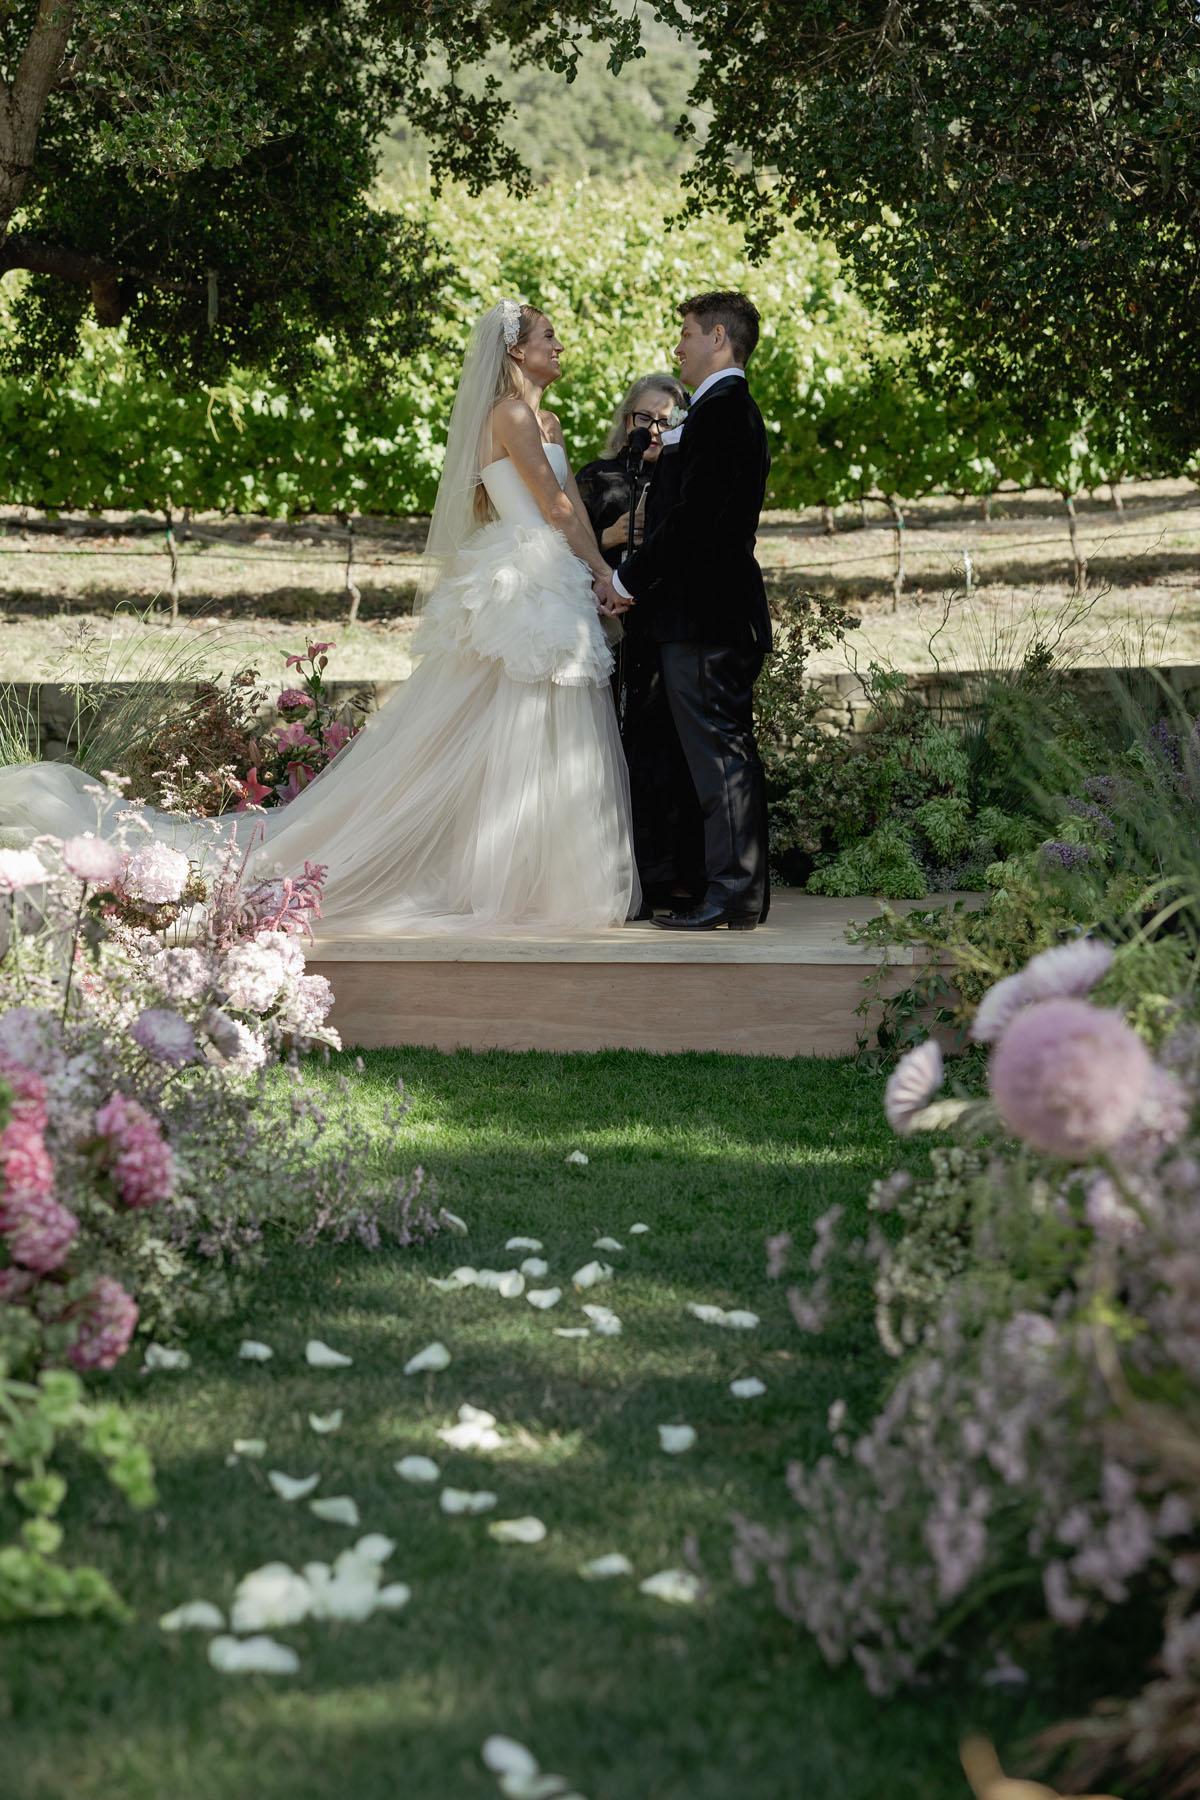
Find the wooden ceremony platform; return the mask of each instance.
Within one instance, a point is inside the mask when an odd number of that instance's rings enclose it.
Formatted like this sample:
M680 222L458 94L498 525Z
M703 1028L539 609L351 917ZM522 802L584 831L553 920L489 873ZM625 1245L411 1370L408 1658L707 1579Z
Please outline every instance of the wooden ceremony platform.
M330 1019L347 1047L375 1048L411 1044L443 1049L588 1051L621 1048L669 1052L700 1050L785 1056L850 1054L865 1021L855 1015L869 968L885 960L895 969L885 979L892 989L902 986L919 953L903 947L886 952L845 942L845 925L877 915L873 898L831 899L781 889L774 894L769 922L752 932L672 933L644 923L602 933L542 937L477 938L415 934L387 938L318 937L307 967L328 977L337 998ZM932 896L918 904L932 906L954 896Z

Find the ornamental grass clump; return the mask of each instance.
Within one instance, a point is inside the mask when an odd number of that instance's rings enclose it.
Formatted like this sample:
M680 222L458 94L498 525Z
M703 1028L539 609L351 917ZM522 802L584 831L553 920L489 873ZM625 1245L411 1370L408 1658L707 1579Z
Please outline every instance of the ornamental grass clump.
M1033 960L979 1006L980 1035L991 1044L987 1098L939 1098L941 1059L924 1044L902 1060L889 1083L888 1116L904 1135L951 1128L960 1142L932 1150L925 1170L899 1170L872 1190L871 1211L893 1221L840 1248L874 1286L878 1337L898 1369L882 1409L856 1421L840 1401L831 1413L829 1450L787 1470L796 1524L736 1522L735 1573L748 1583L765 1570L780 1608L812 1632L830 1662L852 1659L879 1695L953 1657L960 1661L1023 1644L1026 1659L1061 1665L1065 1636L1100 1638L1104 1619L1119 1606L1128 1641L1158 1646L1146 1663L1127 1666L1127 1698L1047 1736L1046 1753L1070 1749L1067 1788L1110 1771L1159 1783L1150 1792L1200 1795L1200 1032L1183 1018L1155 1056L1121 1018L1085 997L1108 974L1113 952L1092 942L1060 946ZM804 1330L823 1331L833 1312L830 1272L836 1219L825 1217L808 1261L811 1280L788 1291L790 1310ZM780 1241L771 1241L770 1269L782 1272Z

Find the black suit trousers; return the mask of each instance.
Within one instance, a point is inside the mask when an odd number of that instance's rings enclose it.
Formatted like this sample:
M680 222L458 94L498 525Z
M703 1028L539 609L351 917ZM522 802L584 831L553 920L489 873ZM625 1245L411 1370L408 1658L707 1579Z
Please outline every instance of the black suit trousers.
M670 642L660 645L662 677L666 697L703 817L707 898L740 917L758 919L768 906L768 853L765 781L753 734L752 691L764 659L760 650L691 642Z

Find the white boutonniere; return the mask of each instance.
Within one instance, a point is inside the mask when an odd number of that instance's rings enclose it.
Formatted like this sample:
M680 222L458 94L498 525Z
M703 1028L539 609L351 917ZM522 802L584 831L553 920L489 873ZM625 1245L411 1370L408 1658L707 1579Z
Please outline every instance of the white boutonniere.
M685 422L688 416L688 408L676 405L671 408L668 416L667 429L672 430L680 428Z

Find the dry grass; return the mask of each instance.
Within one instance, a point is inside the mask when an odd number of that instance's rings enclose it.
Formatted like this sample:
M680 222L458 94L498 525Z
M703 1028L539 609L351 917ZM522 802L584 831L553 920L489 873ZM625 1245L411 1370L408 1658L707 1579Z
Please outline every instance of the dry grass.
M904 536L907 585L898 610L891 610L895 534L882 506L872 505L864 527L857 507L843 509L830 536L815 513L766 515L758 549L770 579L834 592L864 620L852 643L855 657L910 669L977 666L990 647L1027 632L1036 615L1057 616L1071 595L1071 552L1062 502L1055 494L999 495L987 520L980 504L931 499L907 509ZM180 547L181 637L198 636L220 626L220 666L255 664L270 676L306 634L335 639L337 677L394 679L408 674L411 593L425 525L418 519L356 521L353 579L361 594L358 622L347 626L346 531L326 517L290 524L252 519L202 518ZM25 680L78 674L72 636L82 622L115 639L136 668L141 647L156 661L167 625L169 569L162 533L150 519L119 515L51 521L0 508L0 679ZM1089 603L1068 639L1077 662L1200 662L1200 493L1191 482L1128 483L1119 513L1104 495L1077 501L1081 544L1089 566ZM973 594L964 595L964 550L973 562ZM845 666L836 652L818 666Z

